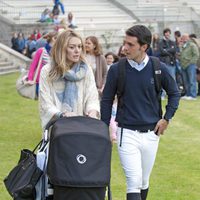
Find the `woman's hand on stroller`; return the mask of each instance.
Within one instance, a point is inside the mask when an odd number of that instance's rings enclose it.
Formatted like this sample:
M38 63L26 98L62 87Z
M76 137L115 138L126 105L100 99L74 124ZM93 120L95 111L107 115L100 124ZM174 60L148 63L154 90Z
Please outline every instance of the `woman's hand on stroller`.
M95 110L90 110L89 112L88 110L87 116L89 117L98 119L99 117L99 112Z
M74 112L63 112L62 115L64 117L71 117L76 116L78 115Z

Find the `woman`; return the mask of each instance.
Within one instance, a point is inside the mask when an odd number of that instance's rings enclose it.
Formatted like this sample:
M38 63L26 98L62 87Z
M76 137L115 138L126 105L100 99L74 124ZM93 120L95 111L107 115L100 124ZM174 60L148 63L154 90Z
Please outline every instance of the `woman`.
M42 126L44 128L49 121L53 118L62 117L62 116L66 117L78 115L87 116L97 118L99 114L99 106L98 93L95 85L93 73L91 68L86 64L84 56L85 52L82 39L79 35L72 30L65 30L59 34L57 39L54 45L53 45L51 53L52 57L52 62L44 66L41 72L40 81L39 103Z
M67 19L68 23L68 27L74 29L72 28L77 28L75 21L75 18L72 12L69 12L68 15Z
M86 54L86 58L91 67L92 67L95 78L96 86L98 90L100 96L101 96L104 86L106 80L107 70L107 66L105 58L102 54L101 46L100 45L98 39L94 36L91 36L87 37L85 42Z
M29 69L28 78L28 84L34 84L34 76L38 67L39 67L37 76L36 81L36 94L38 97L39 86L40 72L43 66L47 64L50 60L50 56L49 56L51 48L55 41L57 36L57 32L51 32L47 34L44 37L47 41L45 48L39 48L36 52L34 56L31 64Z

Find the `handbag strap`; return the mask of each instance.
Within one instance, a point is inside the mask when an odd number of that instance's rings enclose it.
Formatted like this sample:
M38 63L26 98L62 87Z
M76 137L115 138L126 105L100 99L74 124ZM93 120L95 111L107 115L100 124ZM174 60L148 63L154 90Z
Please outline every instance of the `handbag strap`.
M35 84L36 82L36 81L39 71L42 60L44 52L44 47L42 50L42 53L41 53L39 61L37 67L36 71L34 75L34 79L33 80Z
M32 151L34 153L38 147L42 144L43 140L41 140L35 147Z

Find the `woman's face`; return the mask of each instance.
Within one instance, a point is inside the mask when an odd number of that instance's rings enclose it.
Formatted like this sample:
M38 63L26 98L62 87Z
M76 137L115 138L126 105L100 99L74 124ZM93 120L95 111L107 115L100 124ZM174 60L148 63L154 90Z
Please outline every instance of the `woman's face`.
M87 39L85 42L85 48L87 53L91 53L92 54L95 48L95 46L90 39Z
M106 58L107 65L111 65L114 61L114 59L112 55L108 55Z
M76 37L72 37L69 41L69 43L67 47L67 61L71 63L75 63L79 61L80 60L80 56L82 52L82 43L80 39Z

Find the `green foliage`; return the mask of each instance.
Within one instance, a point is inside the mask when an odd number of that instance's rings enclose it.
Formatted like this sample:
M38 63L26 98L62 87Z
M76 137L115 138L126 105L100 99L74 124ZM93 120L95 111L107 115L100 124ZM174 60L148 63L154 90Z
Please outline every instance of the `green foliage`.
M200 194L200 158L199 154L200 150L200 138L199 134L200 124L200 98L196 101L187 101L181 100L179 109L165 134L161 138L158 152L154 168L153 169L150 181L150 190L148 200L199 200ZM0 163L0 200L11 200L3 184L3 179L17 162L22 148L33 148L39 141L41 137L41 130L38 109L38 102L20 97L17 93L15 87L15 82L18 74L0 76L0 97L1 101L0 108ZM119 161L116 143L113 145L112 162L112 177L111 184L112 188L113 200L125 200L126 186L124 174Z

